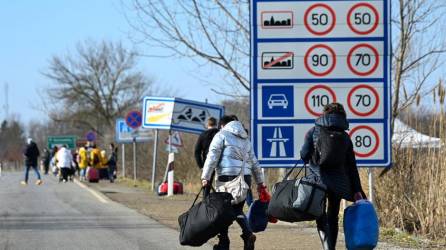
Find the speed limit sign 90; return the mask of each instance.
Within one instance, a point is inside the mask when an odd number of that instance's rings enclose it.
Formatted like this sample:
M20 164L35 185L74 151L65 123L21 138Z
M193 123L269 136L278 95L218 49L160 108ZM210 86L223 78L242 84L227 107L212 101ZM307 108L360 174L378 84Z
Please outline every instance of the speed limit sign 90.
M331 73L335 69L337 61L335 52L332 48L326 45L322 44L317 44L310 48L307 52L304 58L304 63L306 70L313 75L322 77L327 75Z
M304 24L308 31L314 35L321 36L326 35L332 31L335 27L336 23L336 15L333 9L329 5L320 3L322 4L315 4L309 7L305 13L304 18Z
M352 129L349 134L353 143L354 147L355 155L358 157L365 158L373 156L377 152L380 145L380 138L378 134L375 129L369 126L364 125L358 126Z

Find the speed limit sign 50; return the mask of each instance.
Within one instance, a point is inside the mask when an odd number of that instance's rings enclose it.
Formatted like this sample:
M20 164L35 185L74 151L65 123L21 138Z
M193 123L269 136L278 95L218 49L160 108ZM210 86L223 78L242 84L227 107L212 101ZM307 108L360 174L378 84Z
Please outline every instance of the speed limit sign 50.
M367 35L374 32L377 28L379 24L380 17L378 12L376 8L372 5L368 3L358 3L351 8L348 13L347 18L347 23L350 29L355 33L361 35Z
M314 35L321 36L326 35L334 29L336 25L336 15L333 9L329 5L320 3L321 4L315 4L308 8L304 16L304 24L308 31Z

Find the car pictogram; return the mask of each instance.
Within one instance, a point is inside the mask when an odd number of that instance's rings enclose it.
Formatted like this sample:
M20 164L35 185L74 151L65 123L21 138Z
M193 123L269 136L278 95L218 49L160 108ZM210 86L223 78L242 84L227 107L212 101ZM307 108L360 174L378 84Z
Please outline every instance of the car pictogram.
M273 109L275 107L282 107L283 109L287 109L288 105L288 101L285 95L286 94L271 94L268 101L268 105L269 109Z

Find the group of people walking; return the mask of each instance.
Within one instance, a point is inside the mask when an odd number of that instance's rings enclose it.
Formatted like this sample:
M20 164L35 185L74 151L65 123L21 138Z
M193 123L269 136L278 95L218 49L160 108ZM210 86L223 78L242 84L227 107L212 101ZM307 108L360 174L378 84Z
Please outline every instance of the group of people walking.
M46 176L48 175L51 168L52 173L59 178L59 182L65 182L72 181L77 172L80 181L86 181L89 175L89 169L98 173L98 179L107 179L112 183L116 177L117 149L112 142L109 146L109 153L93 144L88 143L88 144L73 151L66 145L58 146L60 147L54 146L51 150L45 149L42 157L41 164L42 170ZM26 147L24 151L25 161L25 179L21 182L23 186L28 184L29 175L29 171L33 169L38 179L36 184L40 186L43 182L38 167L38 159L40 156L40 152L36 143L30 138L28 138Z
M340 203L342 199L354 202L365 198L365 194L362 190L351 140L347 136L345 143L347 149L344 155L339 155L345 163L334 168L324 168L318 165L317 142L325 135L324 130L344 132L349 128L345 110L341 104L337 103L325 105L323 114L317 119L315 125L306 135L304 144L301 150L301 158L309 167L312 171L320 176L322 181L327 187L327 194L328 204L323 215L317 221L317 229L324 249L328 250L335 249L337 240ZM258 192L265 189L265 179L263 169L260 168L246 129L236 116L223 116L218 127L214 118L208 119L208 130L201 134L196 144L195 151L196 162L202 170L201 178L203 187L209 187L215 180L215 187L217 191L227 183L238 177L243 170L244 181L251 187L252 180L256 182ZM245 250L254 249L256 239L243 212L245 201L232 205L236 217L236 221L242 229L242 236ZM218 244L214 245L215 250L229 249L230 241L228 234L228 228L224 228L218 236Z

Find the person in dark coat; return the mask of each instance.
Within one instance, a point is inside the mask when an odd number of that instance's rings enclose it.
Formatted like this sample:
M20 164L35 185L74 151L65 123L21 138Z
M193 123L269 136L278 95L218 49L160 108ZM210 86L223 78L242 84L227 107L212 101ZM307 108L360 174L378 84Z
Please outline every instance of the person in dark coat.
M353 202L365 198L365 195L362 189L359 175L356 163L355 154L353 150L353 143L349 140L347 154L345 156L345 164L336 168L320 168L314 161L313 155L315 152L315 143L319 137L321 127L327 128L328 130L345 131L349 129L349 125L347 120L345 111L342 105L338 103L332 103L324 106L324 113L317 119L313 128L309 130L305 137L305 141L300 153L303 161L310 164L310 168L315 172L320 174L322 181L327 187L328 206L326 212L321 218L317 220L317 225L318 231L324 250L330 250L335 249L337 239L339 214L341 198Z
M38 179L36 183L37 185L41 185L42 183L41 177L37 165L38 167L38 158L40 155L40 153L36 143L30 138L28 138L27 143L27 145L24 151L25 161L25 180L21 182L23 186L24 185L27 185L29 176L29 172L30 168L33 168L36 174Z
M204 165L209 149L209 147L214 137L219 131L217 127L217 121L214 117L210 117L207 122L207 127L208 129L201 134L200 135L196 143L194 153L196 162L199 168L202 169Z
M115 178L115 174L117 163L117 154L118 154L116 146L113 143L110 144L110 149L111 153L108 159L108 164L107 162L108 168L108 174L110 182L113 183Z
M49 150L45 148L44 151L43 157L44 173L46 175L48 175L49 169L51 158L51 154Z

